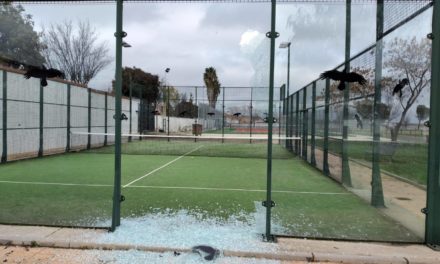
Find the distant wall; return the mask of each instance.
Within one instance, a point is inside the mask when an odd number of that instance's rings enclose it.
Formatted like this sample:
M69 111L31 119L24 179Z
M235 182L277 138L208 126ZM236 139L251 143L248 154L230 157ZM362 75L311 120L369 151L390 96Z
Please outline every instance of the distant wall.
M73 137L69 136L69 132L79 132L114 133L114 124L115 100L114 96L102 91L92 89L64 81L48 80L48 86L40 88L40 80L35 78L25 79L20 71L12 70L5 68L0 68L0 155L3 161L7 161L64 152L70 149L90 146L105 145L105 136L77 136ZM132 113L130 117L130 104L128 98L122 98L122 112L132 120L132 133L137 133L138 123L138 111L139 100L134 99L132 103ZM129 120L122 121L122 133L129 133ZM107 137L107 143L113 143L114 137ZM2 137L6 131L6 138Z
M186 133L184 132L191 133L192 131L192 125L196 123L195 121L197 120L197 123L202 125L203 131L221 129L221 120L211 119L198 119L190 118L170 117L170 133ZM167 132L167 116L156 116L155 121L157 125L156 128Z

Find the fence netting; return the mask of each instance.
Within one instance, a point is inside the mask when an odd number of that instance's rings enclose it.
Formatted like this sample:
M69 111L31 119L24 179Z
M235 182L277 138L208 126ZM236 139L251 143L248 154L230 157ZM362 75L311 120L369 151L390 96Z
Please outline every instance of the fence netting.
M431 1L384 1L384 38L351 58L349 71L362 75L367 82L363 85L356 83L346 83L345 87L348 91L341 89L340 81L318 79L290 95L299 106L293 108L287 107L286 120L295 119L294 129L302 142L295 148L290 148L288 142L284 145L301 160L320 170L328 182L322 182L312 188L302 188L302 177L307 174L307 180L315 181L314 175L308 171L295 171L295 179L291 179L290 184L299 188L289 198L287 194L274 194L274 201L280 201L274 209L275 215L276 233L293 236L324 237L389 241L423 241L425 216L421 212L426 202L427 148L428 129L422 123L430 118L426 112L429 108L430 52L430 41L425 37L430 30ZM376 11L363 6L365 10L358 12L360 16L375 15ZM334 68L341 73L346 67L342 64ZM370 19L352 16L352 21L359 19ZM278 174L274 181L283 182ZM358 37L353 41L365 41Z

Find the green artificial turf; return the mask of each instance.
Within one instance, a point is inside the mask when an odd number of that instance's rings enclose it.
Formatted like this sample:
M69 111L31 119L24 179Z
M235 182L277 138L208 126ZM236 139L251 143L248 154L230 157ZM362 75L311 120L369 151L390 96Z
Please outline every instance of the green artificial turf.
M252 214L256 212L256 205L265 199L267 159L189 156L182 157L154 155L126 155L122 156L122 182L123 186L174 160L174 162L152 174L141 179L122 189L122 194L127 198L122 204L122 217L140 216L160 211L167 212L185 209L190 213L201 214L205 217L213 217L224 219L239 214ZM111 218L114 164L114 156L110 154L100 154L89 152L81 152L8 163L0 165L0 189L2 196L0 203L0 222L7 223L82 226L108 226ZM273 210L273 222L282 225L281 234L335 238L378 240L419 241L417 237L397 223L385 217L377 210L347 191L338 184L322 175L303 161L290 156L290 158L276 159L272 160L273 172L273 199L277 205ZM19 184L18 182L47 183L45 184ZM261 214L259 222L264 222L265 215Z
M424 144L415 144L400 142L397 143L399 144L395 153L392 157L381 157L380 162L380 168L385 171L407 179L416 183L423 185L427 185L427 173L428 151L428 145ZM348 154L349 158L360 160L371 164L372 159L371 155L372 151L372 142L362 142L350 141L348 144ZM342 155L342 144L338 141L329 141L329 151L338 155ZM322 140L317 140L321 149L323 147Z

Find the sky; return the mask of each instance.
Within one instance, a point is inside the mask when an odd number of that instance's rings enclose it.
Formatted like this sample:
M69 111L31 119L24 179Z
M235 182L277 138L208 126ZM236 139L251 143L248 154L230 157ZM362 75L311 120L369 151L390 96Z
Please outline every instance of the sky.
M176 86L203 86L203 72L206 67L215 67L222 86L269 86L269 56L270 40L264 36L270 29L270 3L130 3L125 3L124 8L124 30L129 34L124 40L133 46L123 50L123 66L134 66L152 74L156 74L168 84ZM281 42L291 41L290 93L297 90L317 78L322 71L331 69L344 60L345 30L345 4L289 4L277 4L277 14L276 29L280 36L276 41L275 86L280 86L287 81L287 50L278 48ZM27 13L32 15L37 30L66 20L79 21L88 20L96 30L100 42L105 42L109 49L110 56L114 58L115 4L54 4L50 5L28 4L24 6ZM373 43L375 38L375 5L371 3L352 5L352 55ZM399 35L424 37L431 29L430 11L425 13L399 31ZM92 88L106 90L110 88L115 69L114 63L110 63L90 84ZM165 68L172 68L169 73L165 74Z

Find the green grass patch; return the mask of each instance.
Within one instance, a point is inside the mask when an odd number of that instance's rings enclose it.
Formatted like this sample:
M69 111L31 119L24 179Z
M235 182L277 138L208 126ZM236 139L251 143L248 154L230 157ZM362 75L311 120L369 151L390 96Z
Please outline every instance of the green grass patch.
M381 157L380 164L381 169L422 185L426 185L427 181L428 144L415 144L400 142L398 142L398 146L396 151L392 157ZM348 152L349 158L360 160L371 164L372 160L372 142L358 142L352 141L348 143ZM329 151L330 151L338 155L342 155L342 146L341 141L329 141ZM320 142L319 147L323 144Z

